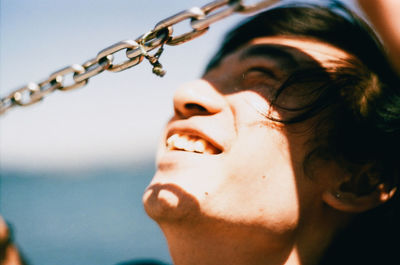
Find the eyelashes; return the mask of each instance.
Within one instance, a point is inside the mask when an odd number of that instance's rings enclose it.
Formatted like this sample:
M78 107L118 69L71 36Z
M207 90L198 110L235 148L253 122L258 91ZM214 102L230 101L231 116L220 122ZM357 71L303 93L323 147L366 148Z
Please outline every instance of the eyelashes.
M262 67L252 67L248 69L241 75L242 79L242 90L252 91L262 97L266 101L258 101L246 99L247 102L251 104L256 111L269 121L280 122L287 119L292 113L291 112L296 108L298 99L296 96L292 94L290 89L281 90L282 86L285 81L286 75L278 76L272 71L270 69Z
M260 67L252 67L242 73L240 83L243 90L252 90L262 94L264 97L271 98L272 94L277 87L279 83L276 77L273 72L266 68Z
M278 79L278 78L274 72L270 69L265 67L259 66L255 66L257 67L252 67L246 70L244 74L243 75L245 78L248 74L255 73L261 75L266 78Z
M270 69L263 67L253 67L249 68L241 74L241 90L254 92L262 98L253 97L250 93L245 96L245 101L250 105L262 116L268 120L274 120L279 119L279 115L275 110L272 104L271 104L274 99L276 95L277 90L280 84L280 82L277 77Z

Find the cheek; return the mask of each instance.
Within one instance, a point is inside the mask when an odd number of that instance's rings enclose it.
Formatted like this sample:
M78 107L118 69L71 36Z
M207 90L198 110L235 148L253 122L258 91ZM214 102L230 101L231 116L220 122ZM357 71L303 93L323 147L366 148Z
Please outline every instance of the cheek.
M243 137L243 141L238 140L230 151L224 165L224 171L225 179L223 184L219 188L212 199L210 204L205 206L211 208L214 215L218 215L233 222L244 223L266 227L270 230L277 232L281 232L293 229L296 225L298 221L299 210L295 177L296 173L293 170L290 159L287 155L287 146L284 139L275 132L268 132L264 129L260 130L253 130L249 129L247 132L243 131L239 138Z

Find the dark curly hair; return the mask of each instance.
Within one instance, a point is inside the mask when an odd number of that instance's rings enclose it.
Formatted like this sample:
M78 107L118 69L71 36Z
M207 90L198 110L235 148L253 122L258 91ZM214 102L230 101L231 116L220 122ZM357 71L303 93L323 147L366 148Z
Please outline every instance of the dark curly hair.
M216 66L223 58L254 38L268 36L288 36L312 38L335 46L352 55L352 59L348 59L346 63L333 69L318 67L304 67L290 75L276 92L271 104L296 114L289 119L278 121L287 124L294 124L317 116L317 121L313 127L316 136L310 143L311 149L303 164L308 175L313 175L309 172L313 159L333 160L355 176L343 188L361 196L370 193L383 183L387 189L397 188L397 193L390 201L379 207L357 216L349 227L338 235L322 260L320 264L400 264L400 257L398 253L400 233L399 203L400 154L400 79L389 63L385 49L371 28L361 18L337 1L329 1L328 5L324 6L305 4L288 4L279 6L250 18L229 32L217 53L208 64L206 71ZM279 105L278 99L284 90L303 84L311 88L304 91L311 100L301 108L291 109ZM360 171L367 166L369 174Z

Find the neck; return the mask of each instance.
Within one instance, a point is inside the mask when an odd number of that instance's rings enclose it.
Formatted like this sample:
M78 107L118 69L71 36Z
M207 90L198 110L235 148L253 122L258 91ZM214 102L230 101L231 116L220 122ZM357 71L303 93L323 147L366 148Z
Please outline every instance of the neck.
M314 265L318 263L326 248L331 242L335 229L329 229L329 225L323 226L319 226L320 230L317 231L315 226L307 228L303 227L302 231L293 231L287 235L273 235L263 232L263 230L257 227L250 227L246 229L235 229L235 226L227 226L226 224L214 223L208 226L200 224L192 225L178 224L159 224L167 239L171 255L175 265L218 265L223 264L240 265Z
M218 265L222 264L239 265L299 265L297 251L295 245L291 243L290 237L284 243L276 244L271 244L271 236L260 233L250 233L244 238L242 232L232 233L232 230L226 228L222 229L214 225L212 229L195 228L191 227L186 229L181 226L177 227L173 226L161 226L162 229L167 239L171 255L175 265ZM225 230L230 235L223 235Z

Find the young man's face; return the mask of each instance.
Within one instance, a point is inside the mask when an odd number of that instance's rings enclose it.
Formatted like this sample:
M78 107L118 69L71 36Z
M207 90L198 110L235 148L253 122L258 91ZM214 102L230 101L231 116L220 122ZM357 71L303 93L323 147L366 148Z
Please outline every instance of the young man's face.
M326 182L311 180L303 173L303 161L310 149L307 143L312 137L316 137L312 130L308 130L310 121L287 126L270 118L287 120L292 113L271 107L270 103L273 93L292 72L306 66L318 65L325 67L335 66L334 60L343 59L349 56L344 52L327 44L307 39L298 39L283 37L265 37L255 39L224 58L221 62L206 73L201 80L185 84L178 89L174 97L175 115L167 125L161 141L157 158L157 171L143 198L146 211L167 232L171 226L199 232L198 236L228 236L232 240L241 240L251 235L252 241L257 241L259 235L260 242L278 246L292 241L302 223L317 215L313 213L322 208L321 194L329 181L325 178L332 173L328 167L321 178ZM307 100L294 89L289 89L281 94L277 102L280 106L294 108L303 105Z

